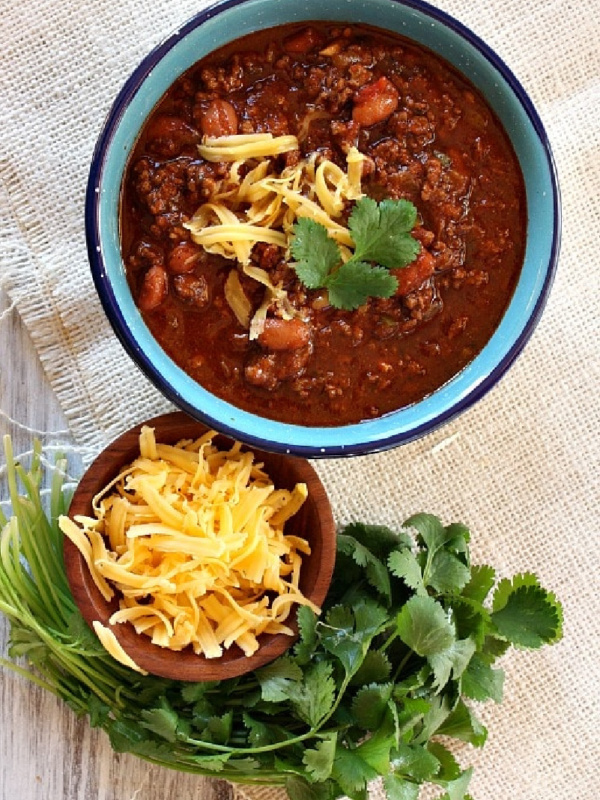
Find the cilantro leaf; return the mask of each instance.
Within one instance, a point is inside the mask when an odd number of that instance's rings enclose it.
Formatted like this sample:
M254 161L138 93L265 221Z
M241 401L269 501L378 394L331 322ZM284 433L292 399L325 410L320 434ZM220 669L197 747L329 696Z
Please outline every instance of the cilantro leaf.
M401 710L397 712L395 721L396 727L396 736L398 743L403 736L413 730L417 725L431 709L431 702L422 698L406 697L402 699Z
M388 658L384 652L377 650L369 650L366 654L361 666L352 679L351 685L361 686L371 683L378 683L385 682L389 677L391 673L391 664Z
M444 735L452 737L479 747L483 745L487 737L487 730L478 720L471 709L460 699L455 707L439 727L436 732L436 735Z
M475 653L463 674L461 686L463 694L469 698L481 702L490 699L497 703L501 702L503 693L504 674L503 670L492 667Z
M392 728L391 724L383 724L381 728L376 732L362 741L355 751L365 762L376 770L381 776L390 771L391 753L394 743L394 738L390 735L392 732Z
M353 537L343 533L338 535L337 547L340 552L350 556L358 566L365 568L365 574L370 584L383 596L387 599L391 599L391 589L389 575L388 571L382 561L373 554L370 549L362 544Z
M116 753L135 752L135 748L142 743L149 741L149 736L147 731L139 724L132 720L126 718L118 719L114 719L109 718L107 724L107 730L111 746Z
M436 552L455 536L454 531L449 526L445 528L439 518L432 514L420 513L413 515L404 522L404 528L412 528L416 530L418 535L418 541L426 545L429 552Z
M300 775L293 775L286 778L285 788L290 800L331 800L340 794L335 791L334 785L331 782L317 783L312 784Z
M445 527L436 516L429 514L417 514L405 521L405 527L414 528L417 532L417 543L426 549L426 561L423 571L424 584L443 594L460 592L468 583L471 576L468 552L469 530L458 522Z
M451 607L458 638L461 639L469 637L477 644L478 649L483 649L485 644L486 638L493 628L489 611L480 603L461 594L460 597L452 597Z
M256 676L261 687L262 699L266 701L275 703L288 701L291 692L295 690L301 681L303 676L302 669L288 657L284 656L257 671Z
M392 773L385 777L383 783L386 796L388 800L418 800L420 793L420 784L408 781Z
M438 592L443 593L459 592L470 580L470 569L463 563L452 553L444 549L440 549L433 556L430 562L427 577L427 583Z
M397 624L398 632L402 641L419 655L428 657L438 653L442 653L450 647L455 641L455 630L441 604L432 597L415 595L403 606L397 617Z
M222 744L226 744L231 737L233 720L233 713L231 709L220 716L216 715L209 718L206 728L202 733L201 738L214 742Z
M483 603L494 585L495 579L495 571L492 567L485 565L476 565L471 568L471 577L469 582L463 589L461 594L464 597Z
M294 648L295 660L300 665L304 665L310 662L318 642L316 630L317 620L317 616L311 608L307 606L300 606L297 613L297 620L300 637Z
M175 742L177 738L178 714L169 705L164 698L160 707L151 709L142 709L141 716L142 720L141 725L169 742Z
M373 684L360 689L352 702L352 710L357 723L362 727L368 730L375 731L381 726L388 707L392 692L393 684L388 683L383 685Z
M329 235L326 228L321 224L309 218L303 217L298 220L294 227L294 238L291 245L291 252L297 262L294 266L297 275L307 288L314 289L325 286L330 272L340 263L341 255L337 244Z
M336 751L336 744L337 738L334 733L326 738L317 742L314 748L305 750L302 760L311 779L316 782L322 782L328 779L331 775Z
M360 522L351 522L345 526L342 532L344 535L351 536L367 549L375 556L384 562L388 556L395 548L412 547L412 539L406 532L402 531L397 532L384 525L377 525L367 524Z
M430 752L424 745L412 745L402 744L394 751L391 764L394 773L399 774L405 777L409 777L420 782L429 780L435 776L439 769L440 764L436 756Z
M333 767L332 776L340 786L345 793L351 797L366 787L367 783L379 776L376 770L361 757L356 750L350 750L344 747L338 746Z
M324 281L329 293L329 300L332 306L349 310L353 310L366 303L369 297L376 297L387 298L393 295L397 288L397 279L384 267L372 266L366 262L350 259Z
M439 741L430 741L427 746L428 751L435 756L439 763L439 768L436 777L436 781L449 781L457 779L461 774L461 769L454 755Z
M447 684L451 676L455 681L461 676L467 667L476 649L476 644L472 639L456 640L444 651L430 655L428 661L432 668L435 680L433 685L435 689L440 690Z
M371 297L389 298L398 288L397 278L389 270L406 266L418 256L421 245L410 233L416 222L417 210L410 201L385 199L380 204L365 196L356 202L348 223L355 246L354 254L343 263L341 250L324 225L309 218L300 218L294 225L290 252L296 261L292 265L300 281L309 289L327 288L332 307L353 310L362 305Z
M302 683L294 694L292 701L294 707L300 718L312 727L317 726L321 721L332 709L335 698L335 683L332 677L332 665L324 660L316 663L307 670Z
M491 618L500 635L515 646L534 649L557 640L562 635L562 608L554 596L541 587L536 577L531 574L523 574L515 577L512 581L506 580L501 581L494 595Z
M364 197L356 204L350 216L348 223L356 248L354 257L359 260L376 262L390 269L403 267L415 259L420 250L420 243L409 234L416 222L417 212L415 207L410 201L385 199L378 204L370 198Z
M470 800L470 795L466 794L466 792L472 776L473 769L470 768L461 773L459 777L450 781L436 781L439 785L443 786L447 789L446 793L439 798L439 800Z
M418 594L423 595L427 593L423 579L421 568L416 556L409 548L402 550L398 550L391 553L388 559L388 566L393 575L403 580L409 588L413 589Z
M248 740L253 747L260 747L271 744L277 740L272 734L272 727L252 717L248 714L244 712L243 717L244 725L249 729Z

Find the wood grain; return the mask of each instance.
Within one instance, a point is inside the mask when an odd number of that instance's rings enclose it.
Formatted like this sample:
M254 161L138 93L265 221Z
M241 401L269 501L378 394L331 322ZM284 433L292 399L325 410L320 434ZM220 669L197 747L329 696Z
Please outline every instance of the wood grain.
M77 718L63 702L6 669L0 668L0 800L163 800L172 798L178 800L232 800L233 787L225 782L176 772L150 765L132 756L114 754L104 733L90 728L87 720ZM11 434L15 453L23 453L30 449L34 432L50 447L74 445L71 437L65 433L67 426L59 406L46 380L35 351L14 309L0 319L0 434ZM6 655L9 623L0 614L0 654ZM8 306L7 298L0 293L0 315ZM77 455L75 451L70 458L71 469L76 470ZM7 500L6 488L0 484L0 499ZM2 452L0 463L4 467L5 460Z

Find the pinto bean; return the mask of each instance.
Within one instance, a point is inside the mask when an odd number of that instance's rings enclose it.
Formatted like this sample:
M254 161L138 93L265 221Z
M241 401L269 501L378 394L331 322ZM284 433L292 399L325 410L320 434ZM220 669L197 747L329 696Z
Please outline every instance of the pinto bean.
M267 349L276 351L289 350L296 350L301 348L307 346L310 340L310 328L308 324L297 318L289 320L285 320L277 318L271 318L266 320L264 329L258 338L259 343Z
M436 263L434 257L429 251L422 247L420 252L416 259L406 267L397 269L391 270L392 274L397 278L398 284L398 288L395 294L398 296L404 296L418 289L434 272Z
M168 277L165 269L162 265L155 264L145 273L141 287L138 296L138 305L141 310L146 311L150 311L155 309L163 302L167 295L168 291Z
M186 146L195 145L199 140L199 133L180 117L166 114L159 114L150 123L146 132L147 139L153 151L166 156L176 155Z
M232 104L225 100L220 99L216 99L210 102L201 119L201 129L204 136L215 137L233 135L237 133L238 127L238 118L237 113Z
M248 360L244 368L244 374L246 381L252 385L271 391L275 390L281 382L298 377L303 374L311 354L310 347L298 348L300 349L253 353Z
M175 246L168 255L167 264L169 271L174 274L182 274L192 271L199 257L201 252L197 246L190 242L184 242Z
M353 120L363 127L368 127L384 121L397 109L399 102L399 95L397 89L384 75L377 80L363 86L357 91L354 97L354 103L352 115Z
M289 36L284 40L283 45L286 52L296 54L301 54L306 53L321 43L322 39L319 33L314 27L308 26L300 31Z
M204 276L198 276L187 274L179 274L174 279L174 288L175 292L180 299L189 305L197 309L203 309L209 304L209 292L207 280Z

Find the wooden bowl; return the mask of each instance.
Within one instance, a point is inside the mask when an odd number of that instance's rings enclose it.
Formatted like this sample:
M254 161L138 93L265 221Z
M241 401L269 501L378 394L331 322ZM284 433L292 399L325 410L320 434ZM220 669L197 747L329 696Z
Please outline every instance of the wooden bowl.
M139 667L155 675L178 680L199 682L226 679L257 669L283 654L297 638L296 607L286 622L296 632L295 636L280 634L262 634L258 639L260 646L252 656L246 656L235 643L220 658L211 659L195 654L191 647L176 651L154 645L148 636L137 633L130 623L109 624L108 620L118 607L118 596L107 602L94 583L85 561L77 547L65 535L64 554L67 577L74 599L89 626L97 620L112 630L123 648ZM313 467L304 459L252 449L258 462L263 462L267 473L277 488L292 489L297 482L307 483L308 497L299 511L286 524L285 533L304 537L311 545L311 555L304 557L300 578L300 588L304 595L317 605L322 605L330 585L335 559L336 539L335 526L330 504L323 486ZM154 427L157 442L172 444L184 438L197 438L208 429L181 411L159 416L138 425L120 436L100 454L85 473L76 490L69 509L71 519L78 515L92 516L92 498L100 491L127 465L139 455L139 437L142 425ZM231 447L232 440L218 434L214 441L221 448Z

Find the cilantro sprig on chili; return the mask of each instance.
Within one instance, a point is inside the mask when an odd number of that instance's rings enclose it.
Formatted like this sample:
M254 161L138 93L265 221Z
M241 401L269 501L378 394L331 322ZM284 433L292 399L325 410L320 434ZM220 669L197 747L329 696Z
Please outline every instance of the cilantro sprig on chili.
M294 238L290 250L296 261L293 266L298 277L308 289L327 288L331 305L339 309L352 310L364 304L369 297L387 298L392 296L398 288L398 280L389 270L402 268L414 261L420 250L420 242L410 234L417 221L417 209L411 201L386 199L378 203L369 197L363 197L356 202L348 221L348 225L354 244L354 253L344 263L340 248L323 225L307 217L300 218L293 227Z

